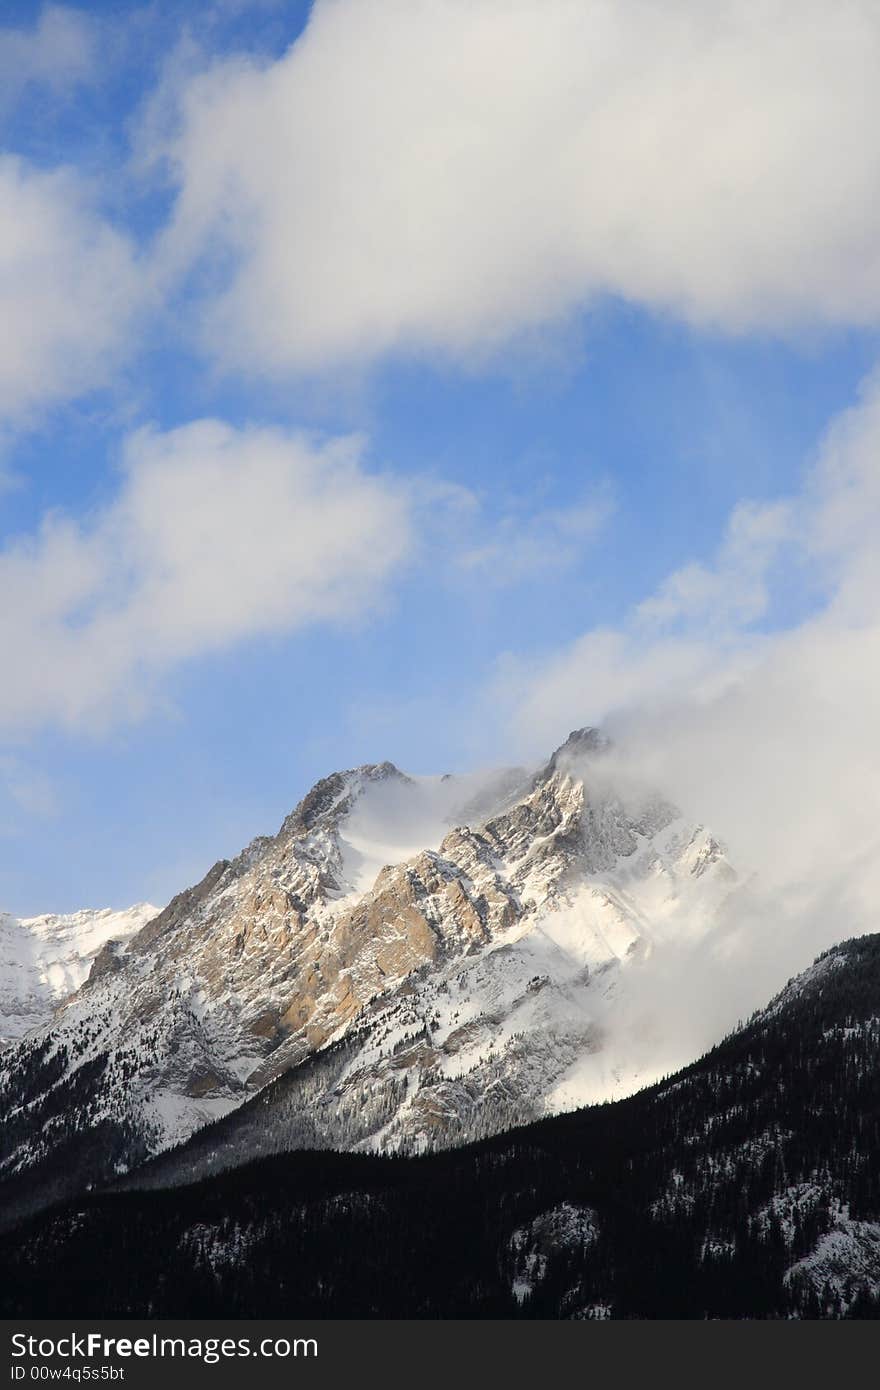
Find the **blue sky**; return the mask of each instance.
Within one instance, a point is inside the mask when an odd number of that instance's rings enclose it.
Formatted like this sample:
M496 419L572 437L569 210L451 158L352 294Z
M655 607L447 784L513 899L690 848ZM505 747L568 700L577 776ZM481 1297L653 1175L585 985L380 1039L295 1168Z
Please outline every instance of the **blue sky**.
M830 424L854 404L876 361L880 300L875 233L856 191L880 169L872 134L841 173L839 151L865 122L864 25L880 44L869 6L852 5L841 34L809 4L793 37L779 17L753 32L744 5L730 10L746 37L706 31L698 6L675 2L685 28L642 12L610 40L587 2L571 36L568 6L475 4L330 1L306 4L5 6L0 37L5 162L0 288L10 343L0 365L0 538L6 704L0 704L0 906L21 914L168 897L258 833L273 829L312 782L333 769L388 757L414 772L441 771L530 756L569 732L528 712L551 707L574 724L619 708L614 684L593 698L589 663L558 706L535 693L587 633L631 631L634 612L680 570L714 576L711 604L676 599L670 628L728 651L731 639L797 629L829 600L796 534L774 535L772 555L735 557L737 594L757 577L762 596L717 630L731 584L723 540L738 506L801 498ZM700 62L717 99L701 138L680 118L681 82ZM590 53L609 43L606 125L594 130L598 77ZM354 462L326 463L331 441L353 436ZM190 571L187 536L198 531L212 559ZM829 190L828 218L817 232L809 221L820 189ZM191 425L222 421L224 444L206 443ZM658 131L658 151L642 164L643 119ZM253 514L234 502L232 475L243 477ZM647 60L659 42L669 70L661 81ZM741 145L728 145L727 126L739 115ZM46 231L40 256L30 257L35 225ZM742 55L762 50L761 80ZM809 80L825 64L824 90Z

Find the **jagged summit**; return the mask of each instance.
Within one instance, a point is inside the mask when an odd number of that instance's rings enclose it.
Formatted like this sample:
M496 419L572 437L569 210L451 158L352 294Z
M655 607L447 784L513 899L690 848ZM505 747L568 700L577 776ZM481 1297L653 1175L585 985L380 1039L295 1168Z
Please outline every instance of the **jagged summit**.
M295 845L300 858L310 857L314 863L341 859L336 839L337 826L351 811L356 801L369 786L392 780L409 781L392 763L385 761L331 774L315 783L285 819L276 835L258 835L232 860L222 859L215 862L200 882L176 895L162 912L147 924L132 944L132 950L138 953L148 949L161 934L180 925L213 895L220 893L271 856L280 846ZM331 873L320 878L320 882L311 884L310 897L317 891L338 891L340 886ZM307 856L306 843L317 831L320 839L313 841L311 856ZM320 831L326 831L329 837L321 846Z
M282 824L278 837L299 836L307 833L329 817L339 820L350 812L354 802L369 785L394 780L405 782L411 780L391 762L385 761L379 764L366 764L354 769L334 773L318 781L302 799Z
M544 768L541 775L546 777L561 769L568 769L580 759L597 755L607 750L610 745L606 736L596 727L588 726L572 731L566 740L553 753Z

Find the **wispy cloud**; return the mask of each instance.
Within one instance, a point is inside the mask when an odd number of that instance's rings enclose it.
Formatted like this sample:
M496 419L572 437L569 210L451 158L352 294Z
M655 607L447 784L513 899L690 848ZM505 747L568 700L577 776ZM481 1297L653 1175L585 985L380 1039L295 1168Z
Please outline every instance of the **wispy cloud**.
M43 771L35 768L19 756L0 755L0 834L12 835L18 832L21 821L43 820L57 814L59 807L58 791L52 779Z
M34 25L27 27L0 27L0 111L8 109L22 92L33 83L58 92L74 87L90 78L97 70L98 46L94 25L85 10L49 4L42 7Z
M667 577L656 593L639 604L636 613L637 620L647 627L661 627L676 624L692 625L699 620L704 629L725 630L754 621L764 615L770 603L769 573L778 562L787 542L792 541L796 510L788 500L768 504L740 503L732 513L720 548L713 564L690 562Z
M613 512L611 489L605 485L577 498L567 507L534 508L527 504L503 514L494 521L488 519L483 511L477 513L474 537L460 536L453 557L455 568L483 583L499 586L512 585L533 578L571 568L583 559L591 544L602 531Z

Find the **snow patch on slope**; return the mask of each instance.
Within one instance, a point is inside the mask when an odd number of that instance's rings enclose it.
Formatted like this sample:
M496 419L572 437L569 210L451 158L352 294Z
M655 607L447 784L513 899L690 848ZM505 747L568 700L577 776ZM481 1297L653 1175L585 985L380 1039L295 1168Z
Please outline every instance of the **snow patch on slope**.
M880 1295L880 1223L852 1220L843 1214L832 1229L821 1236L814 1250L791 1266L785 1275L786 1283L796 1278L805 1280L811 1285L820 1300L830 1292L847 1309L859 1294L866 1294L874 1300Z
M517 1228L509 1238L508 1248L512 1263L511 1291L521 1304L545 1280L550 1260L564 1252L574 1253L593 1243L598 1235L595 1211L591 1208L564 1202L533 1219L527 1226Z

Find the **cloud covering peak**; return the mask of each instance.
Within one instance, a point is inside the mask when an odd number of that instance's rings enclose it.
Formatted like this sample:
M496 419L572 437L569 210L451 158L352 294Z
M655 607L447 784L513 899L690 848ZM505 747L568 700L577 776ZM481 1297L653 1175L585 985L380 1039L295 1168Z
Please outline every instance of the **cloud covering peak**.
M714 564L690 564L675 573L620 626L589 631L538 667L506 663L490 698L508 702L515 746L525 753L573 721L602 721L612 737L619 772L646 779L727 841L734 863L758 873L776 912L774 931L800 919L805 935L794 939L804 956L850 933L875 930L880 884L880 745L876 714L880 699L880 555L880 377L867 380L859 403L832 423L801 491L778 502L737 507ZM789 611L799 592L805 600L799 616ZM771 948L773 961L785 960L781 942Z

